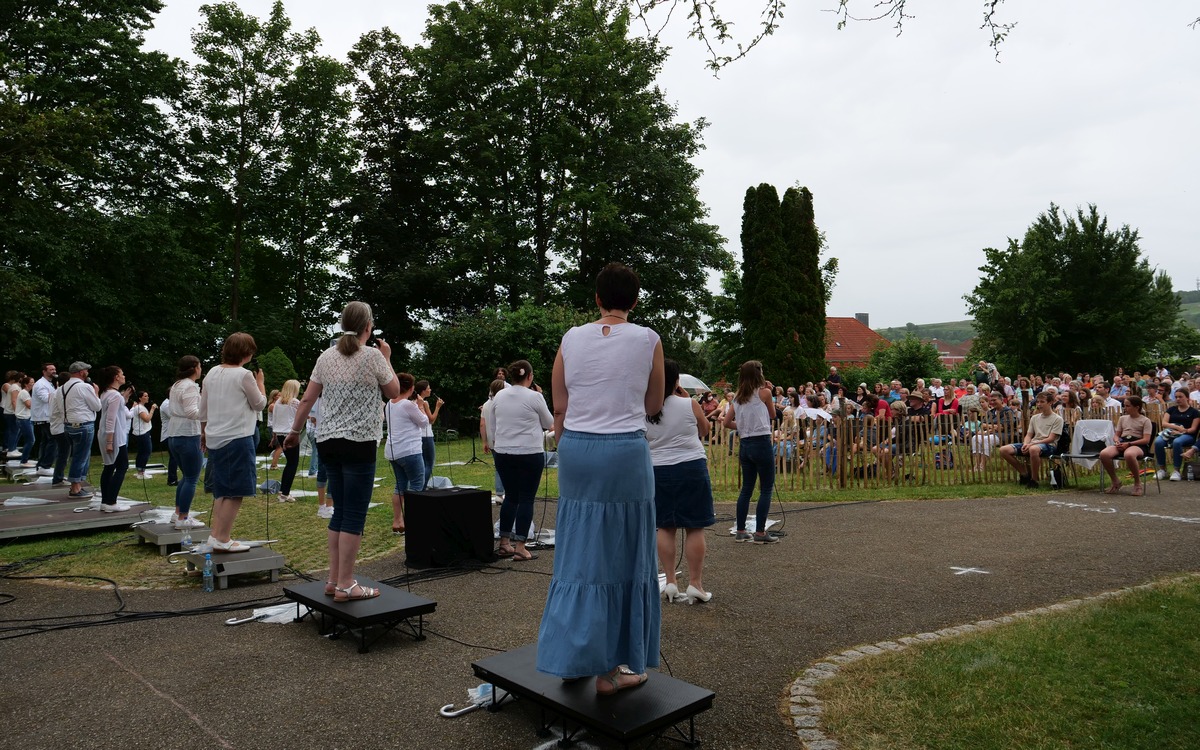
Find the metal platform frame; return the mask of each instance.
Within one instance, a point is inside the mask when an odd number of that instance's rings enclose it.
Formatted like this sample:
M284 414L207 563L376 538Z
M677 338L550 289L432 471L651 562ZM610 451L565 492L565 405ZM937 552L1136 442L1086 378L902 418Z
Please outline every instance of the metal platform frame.
M269 571L271 583L279 582L281 569L286 566L286 560L280 553L266 546L252 548L245 552L229 553L211 552L214 565L214 574L216 589L223 590L227 588L229 576ZM191 553L175 553L175 556L181 556L187 563L187 571L203 569L205 554L192 551Z
M180 551L180 546L185 533L189 533L194 536L202 539L210 535L211 530L206 526L190 529L186 531L174 529L174 523L145 523L136 525L135 530L139 536L138 544L149 544L157 546L160 555L166 556L172 552Z
M324 594L325 581L314 581L283 587L284 596L298 603L296 622L302 621L311 615L319 624L319 633L336 641L345 632L357 637L359 644L358 653L366 653L377 640L393 630L404 632L417 641L424 641L423 616L436 610L436 601L426 599L358 575L356 579L360 585L380 589L380 596L372 599L337 602ZM377 625L382 629L368 640L368 630ZM308 607L308 612L301 612L301 606Z
M551 736L550 728L561 722L562 736L557 745L570 748L583 728L587 728L618 742L625 748L642 739L676 741L688 747L698 747L701 741L696 737L695 716L712 707L715 693L676 679L668 675L651 671L647 682L639 687L603 697L595 693L594 678L567 681L536 671L536 643L472 663L474 675L513 695L539 705L541 717L537 732L540 737ZM489 711L500 710L506 699L496 700L494 689ZM687 729L680 728L685 721Z

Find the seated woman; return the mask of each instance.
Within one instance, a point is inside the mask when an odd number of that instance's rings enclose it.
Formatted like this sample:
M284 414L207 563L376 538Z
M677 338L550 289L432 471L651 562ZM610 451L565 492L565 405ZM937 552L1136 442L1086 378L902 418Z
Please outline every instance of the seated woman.
M1122 457L1134 480L1132 495L1140 497L1143 493L1139 461L1147 452L1154 434L1154 426L1150 419L1142 414L1143 402L1139 396L1133 395L1126 398L1124 408L1125 414L1120 417L1117 424L1116 433L1119 437L1117 444L1104 448L1098 457L1111 481L1111 486L1105 490L1105 494L1115 494L1121 489L1121 483L1115 470L1115 460L1118 456Z
M906 403L901 401L891 404L893 426L890 431L891 439L887 442L882 442L873 449L882 467L883 475L890 481L893 477L893 467L892 456L902 456L914 453L917 449L917 445L915 425L908 420L909 409Z
M1166 464L1165 450L1169 444L1172 448L1172 458L1174 470L1170 476L1170 481L1178 481L1182 478L1180 472L1184 451L1196 442L1197 432L1200 427L1200 411L1191 404L1187 390L1181 388L1175 392L1174 404L1166 412L1166 419L1163 425L1163 429L1154 440L1155 459L1160 467ZM1166 478L1164 469L1158 469L1157 479Z

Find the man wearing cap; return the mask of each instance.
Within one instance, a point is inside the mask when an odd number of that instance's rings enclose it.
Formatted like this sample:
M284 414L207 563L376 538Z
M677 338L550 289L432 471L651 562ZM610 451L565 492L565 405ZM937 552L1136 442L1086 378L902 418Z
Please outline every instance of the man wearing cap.
M42 368L42 376L33 386L31 416L35 432L35 444L38 449L38 458L37 467L39 475L52 475L57 452L57 446L51 435L49 423L50 415L50 400L54 393L57 372L55 363L45 363Z
M919 418L931 416L931 406L928 402L923 392L919 390L915 390L907 394L908 416L915 421Z
M96 416L101 407L96 386L86 381L92 365L77 360L69 366L70 380L62 389L64 420L64 430L72 446L72 461L67 479L70 483L69 497L77 499L91 498L92 493L81 486L87 479L90 466L91 445L94 435Z

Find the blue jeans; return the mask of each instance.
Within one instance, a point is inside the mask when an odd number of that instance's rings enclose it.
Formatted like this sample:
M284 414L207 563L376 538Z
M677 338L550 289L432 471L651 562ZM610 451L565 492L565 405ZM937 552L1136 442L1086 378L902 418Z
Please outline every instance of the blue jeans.
M128 468L128 445L122 445L117 449L114 461L105 465L100 478L101 500L102 504L109 505L116 504L119 493Z
M34 433L33 424L31 419L16 419L17 425L17 440L13 447L15 448L22 443L24 444L21 455L19 460L23 463L28 461L32 451L34 443Z
M1172 448L1172 459L1175 471L1180 471L1182 464L1182 452L1196 442L1196 437L1185 433L1169 442ZM1155 458L1159 467L1164 467L1166 462L1165 451L1168 443L1163 437L1157 436L1154 441Z
M67 479L72 483L87 482L90 466L91 448L94 437L94 423L82 423L77 427L73 427L68 424L64 430L70 441L72 450L72 458L69 473Z
M177 461L182 477L176 488L175 505L179 516L186 517L190 511L196 488L202 469L203 459L200 447L200 435L173 437L168 439L168 448L174 461Z
M3 412L4 420L4 450L10 451L16 448L17 442L17 420L14 412ZM8 397L7 393L3 396Z
M163 441L168 453L168 462L167 479L168 485L177 485L178 481L180 464L175 452L170 449L170 442L171 438L168 438Z
M402 496L411 491L419 491L424 489L426 481L423 458L421 454L410 454L410 455L391 460L390 463L396 480L394 493Z
M310 449L310 460L307 473L310 478L318 475L320 466L319 453L318 453L316 437L314 431L310 429L305 431L306 440Z
M435 459L435 438L431 437L422 437L422 457L425 469L425 486L427 487L432 478Z
M736 511L737 530L744 532L748 515L750 498L753 493L756 480L760 482L760 495L756 507L757 533L766 531L766 524L775 477L775 467L770 435L746 437L740 440L739 461L742 472L742 486L737 500Z
M499 523L499 533L502 538L510 537L516 542L525 542L532 520L537 489L540 482L545 460L544 453L540 452L529 454L494 454L497 471L505 478L506 494L500 510Z
M504 496L506 493L502 478L498 470L494 472L495 495Z
M328 526L330 531L361 535L365 526L367 512L372 493L375 468L375 461L351 463L343 460L341 456L327 455L322 457L322 464L328 475L328 492L335 500L334 514Z
M150 433L148 432L141 435L135 435L130 437L137 450L135 464L137 471L144 471L147 465L152 452L152 439Z

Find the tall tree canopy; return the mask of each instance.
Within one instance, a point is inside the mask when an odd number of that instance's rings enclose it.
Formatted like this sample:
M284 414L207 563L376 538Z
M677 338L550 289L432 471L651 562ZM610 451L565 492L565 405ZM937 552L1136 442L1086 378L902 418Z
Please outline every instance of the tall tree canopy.
M1094 204L1077 210L1073 217L1054 204L1037 218L1020 241L1011 239L1005 249L986 248L982 277L972 293L964 296L978 332L977 350L1000 363L1004 371L1108 371L1135 363L1171 329L1179 315L1179 301L1165 272L1155 273L1141 253L1137 231L1126 225L1110 231L1107 218L1100 215Z
M775 188L765 183L748 189L745 199L741 236L742 252L742 278L737 307L741 324L744 354L763 361L770 378L779 383L795 383L819 379L824 374L826 281L820 262L822 238L815 222L812 193L806 188L789 188L781 201ZM826 264L830 284L836 269L836 259Z
M434 269L426 287L407 287L409 308L446 316L498 306L516 309L525 301L591 308L594 275L610 260L635 266L644 282L638 319L660 329L667 340L682 344L699 333L699 316L711 299L705 287L708 270L727 268L731 261L695 192L698 172L689 160L698 151L703 123L675 123L675 112L654 82L666 54L653 43L628 37L629 14L623 3L587 0L482 0L432 6L423 46L406 47L391 35L369 35L356 49L354 61L368 83L359 87L365 179L387 189L360 217L369 224L356 233L351 265L380 272L370 283L377 288L406 288L386 277L409 272L391 254L398 249ZM436 243L398 237L392 223L405 217L433 231Z

